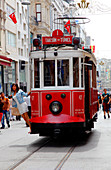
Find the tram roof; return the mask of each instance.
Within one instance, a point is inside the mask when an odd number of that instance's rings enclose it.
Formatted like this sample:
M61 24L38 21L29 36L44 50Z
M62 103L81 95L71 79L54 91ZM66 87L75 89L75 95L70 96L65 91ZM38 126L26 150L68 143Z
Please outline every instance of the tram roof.
M90 53L86 51L81 49L75 50L74 51L74 47L70 46L64 46L60 47L55 47L47 48L46 51L46 59L57 58L65 58L76 57L80 57L84 58L87 57L91 58L91 59L96 65L96 59L94 54L92 53ZM31 58L39 58L43 59L44 57L44 50L39 50L41 51L33 51L31 54ZM54 56L54 51L57 50L58 55L56 56Z

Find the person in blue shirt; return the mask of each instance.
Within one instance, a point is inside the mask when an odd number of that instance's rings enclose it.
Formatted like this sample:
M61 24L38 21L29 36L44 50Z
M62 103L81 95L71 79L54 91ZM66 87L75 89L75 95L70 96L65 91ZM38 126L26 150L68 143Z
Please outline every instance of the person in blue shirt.
M110 118L109 111L109 103L110 101L109 94L108 94L106 89L104 89L104 93L102 94L103 106L104 115L104 119L106 119L106 111L108 114L108 118Z
M23 90L19 89L18 84L12 84L11 90L12 92L12 107L14 107L18 108L20 114L29 126L30 128L30 132L28 133L31 133L31 125L29 121L28 111L28 107L26 102L25 101L23 97L26 96L30 95L31 93L32 92L27 93L26 94Z

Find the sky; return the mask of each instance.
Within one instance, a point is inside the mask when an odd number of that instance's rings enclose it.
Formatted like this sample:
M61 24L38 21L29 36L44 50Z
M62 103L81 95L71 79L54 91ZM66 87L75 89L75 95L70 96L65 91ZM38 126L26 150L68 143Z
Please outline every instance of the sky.
M90 2L90 7L92 10L92 12L90 13L86 11L87 12L81 12L83 17L83 14L85 17L90 18L90 22L86 24L85 23L85 28L88 36L91 36L92 41L92 45L95 45L95 54L96 58L106 58L111 59L111 0L87 0L85 1ZM107 13L103 11L108 11ZM97 10L100 9L101 11Z

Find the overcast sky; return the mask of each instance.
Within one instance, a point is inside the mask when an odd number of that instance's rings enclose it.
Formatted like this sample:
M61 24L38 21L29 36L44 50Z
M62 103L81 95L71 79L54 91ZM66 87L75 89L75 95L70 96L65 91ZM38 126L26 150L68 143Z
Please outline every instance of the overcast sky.
M83 15L91 19L90 23L86 24L85 25L87 33L87 35L90 35L92 39L94 39L95 40L91 42L94 44L95 44L96 53L95 51L96 58L110 58L111 60L111 0L86 0L86 1L91 3L89 4L92 4L93 11L92 15L91 15L86 12L86 16L85 14ZM94 10L97 9L95 8L100 9L101 12ZM101 11L108 11L107 13Z

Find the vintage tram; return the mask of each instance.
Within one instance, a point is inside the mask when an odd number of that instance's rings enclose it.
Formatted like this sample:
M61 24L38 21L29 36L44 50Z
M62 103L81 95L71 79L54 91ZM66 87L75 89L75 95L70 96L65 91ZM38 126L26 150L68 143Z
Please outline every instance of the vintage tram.
M34 134L38 133L39 135L46 136L50 136L67 133L73 133L78 130L82 131L89 130L94 127L94 122L97 118L97 108L98 100L97 96L96 79L96 59L92 53L81 49L75 48L73 42L73 37L67 38L60 40L61 35L57 37L53 40L54 36L47 39L43 39L43 44L52 44L54 45L46 50L44 46L43 50L33 52L32 57L32 81L31 102L31 120L30 118L31 126L31 133ZM54 42L58 41L57 44Z

